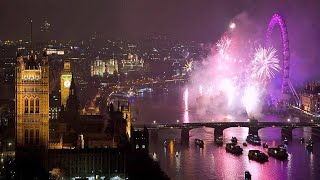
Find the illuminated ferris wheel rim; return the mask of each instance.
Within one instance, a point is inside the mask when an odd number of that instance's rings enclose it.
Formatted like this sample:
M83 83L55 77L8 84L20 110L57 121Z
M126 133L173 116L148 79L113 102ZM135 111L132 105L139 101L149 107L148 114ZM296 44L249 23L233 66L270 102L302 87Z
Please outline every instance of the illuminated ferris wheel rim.
M282 91L283 93L288 92L289 75L290 65L290 55L289 44L287 28L286 23L284 19L280 14L277 13L273 15L269 23L266 35L266 46L270 46L271 44L271 35L273 31L274 26L277 24L279 25L281 32L281 36L283 51L282 50L283 58L283 72Z

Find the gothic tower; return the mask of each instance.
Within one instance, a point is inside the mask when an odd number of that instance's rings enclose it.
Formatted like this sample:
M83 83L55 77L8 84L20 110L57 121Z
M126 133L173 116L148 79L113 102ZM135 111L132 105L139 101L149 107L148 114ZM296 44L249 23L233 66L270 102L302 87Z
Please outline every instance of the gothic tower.
M69 93L66 105L66 112L68 117L67 117L70 122L73 122L78 124L78 120L80 119L80 103L77 96L76 86L74 80L73 76L71 79L71 83L69 91Z
M49 134L49 71L48 58L45 52L42 58L42 62L37 59L36 55L32 55L28 57L28 61L24 62L23 58L19 53L17 58L16 75L16 137L17 141L16 147L22 147L31 146L47 148L48 144Z
M121 108L123 115L124 119L125 119L127 124L126 125L126 133L129 139L130 139L131 135L131 106L129 102L128 101L127 106L123 106L122 110Z
M61 74L60 82L61 94L61 104L63 107L64 108L66 107L67 101L69 95L69 91L71 84L72 75L70 65L70 61L67 61L67 59L64 63L64 68Z
M15 92L15 105L16 139L16 164L17 179L46 179L48 170L47 167L47 154L49 135L49 72L48 57L45 52L41 60L38 60L35 54L32 53L25 61L19 53L17 57Z

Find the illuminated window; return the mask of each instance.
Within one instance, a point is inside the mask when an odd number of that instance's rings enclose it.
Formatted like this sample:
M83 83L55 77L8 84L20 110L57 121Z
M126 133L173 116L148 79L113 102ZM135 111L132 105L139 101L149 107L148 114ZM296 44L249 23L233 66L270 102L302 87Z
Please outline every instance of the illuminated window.
M30 102L30 113L34 113L34 99L31 99Z
M25 111L23 112L28 113L29 112L28 109L29 108L28 103L28 99L25 99Z
M35 112L35 113L39 113L39 106L40 104L39 99L36 99Z
M30 131L30 144L33 144L34 142L34 130L32 128Z
M24 139L25 143L26 144L30 143L28 141L28 130L26 128L24 137L25 141Z
M39 128L38 130L37 128L36 132L35 136L36 134L35 139L35 144L38 145L39 143Z

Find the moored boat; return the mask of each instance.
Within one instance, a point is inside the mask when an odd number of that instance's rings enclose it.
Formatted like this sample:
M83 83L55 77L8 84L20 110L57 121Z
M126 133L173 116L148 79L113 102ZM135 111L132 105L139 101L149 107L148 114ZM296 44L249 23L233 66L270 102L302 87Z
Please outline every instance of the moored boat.
M260 146L261 144L261 140L259 136L255 135L249 134L246 139L247 142L253 145L257 145Z
M245 171L245 180L251 180L251 175L249 171Z
M314 150L313 149L313 144L311 143L306 143L306 149L310 151Z
M285 149L286 149L286 145L280 144L282 145L278 145L278 148Z
M232 137L231 140L231 142L236 144L237 142L237 138L236 137Z
M243 150L239 145L235 145L234 143L227 143L226 146L226 148L225 148L227 152L237 155L238 155L242 154Z
M268 148L268 144L267 143L263 143L263 148Z
M223 138L224 137L220 136L219 137L215 139L215 144L221 146L223 145Z
M199 139L195 139L195 144L202 148L203 148L204 144L203 140Z
M249 150L248 156L251 161L251 159L262 163L269 161L268 160L268 155L267 155L264 153L258 150Z
M284 160L288 158L288 154L286 150L287 149L281 148L268 148L268 155L280 160Z

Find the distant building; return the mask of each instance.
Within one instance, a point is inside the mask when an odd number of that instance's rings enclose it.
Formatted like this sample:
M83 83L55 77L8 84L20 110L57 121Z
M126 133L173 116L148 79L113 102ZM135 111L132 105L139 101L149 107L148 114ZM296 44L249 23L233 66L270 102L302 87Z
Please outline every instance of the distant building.
M47 55L64 55L64 50L60 49L47 49Z
M120 72L124 73L128 73L134 71L138 71L138 72L142 70L144 66L144 61L143 59L138 57L138 55L134 54L128 54L126 59L122 59L121 61L120 68L119 67Z
M121 92L114 92L110 94L108 100L109 104L112 103L113 105L117 105L118 109L123 113L123 117L126 121L126 133L129 139L130 139L131 134L132 116L132 108L130 103L128 94Z
M49 96L50 100L49 98L49 119L52 120L57 120L60 116L61 109L61 105L60 101L61 103L60 95L59 91L52 91L50 95Z
M94 60L91 65L91 74L92 78L94 76L103 77L105 76L115 74L113 73L118 72L118 64L117 60L113 59L104 60L96 59L98 60Z
M106 72L106 66L104 61L100 60L95 60L91 66L91 76L96 76L103 77Z
M301 93L300 94L301 105L301 109L310 113L316 114L320 113L320 83L308 83L305 88L303 92Z
M127 177L127 152L118 148L96 148L92 149L49 149L49 157L48 166L52 176L58 176L68 179L84 178L89 179L98 179L105 180L115 178L118 180L122 179L125 180ZM54 173L58 171L60 173Z
M131 135L131 142L132 148L134 151L145 152L149 153L149 134L147 128L142 129L144 130L139 130L135 129L134 131L132 128Z

